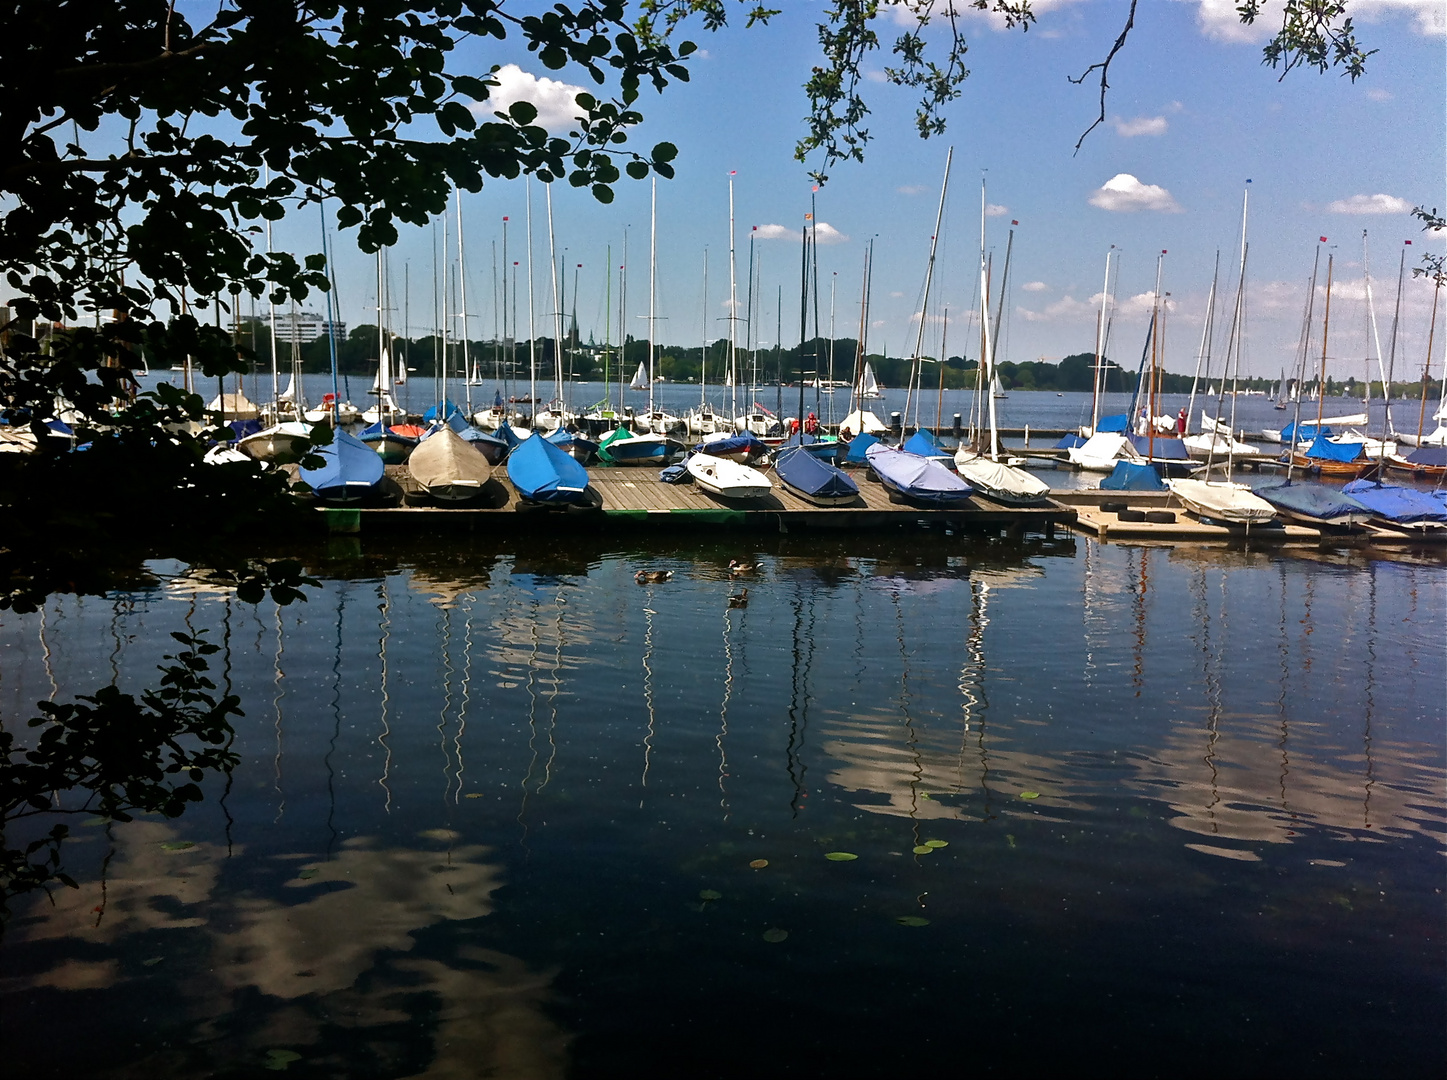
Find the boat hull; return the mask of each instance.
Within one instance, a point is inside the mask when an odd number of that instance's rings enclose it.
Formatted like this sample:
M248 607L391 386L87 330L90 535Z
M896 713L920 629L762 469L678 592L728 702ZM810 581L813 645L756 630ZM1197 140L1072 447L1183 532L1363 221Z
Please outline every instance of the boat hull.
M698 487L707 492L718 497L733 500L751 500L767 496L772 491L772 483L755 469L707 454L696 453L687 460L686 467Z

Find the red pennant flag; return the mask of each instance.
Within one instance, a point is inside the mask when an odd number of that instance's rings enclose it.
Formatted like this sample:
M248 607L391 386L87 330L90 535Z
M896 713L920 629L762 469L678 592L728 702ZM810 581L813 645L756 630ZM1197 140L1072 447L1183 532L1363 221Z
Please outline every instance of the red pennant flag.
M736 175L736 170L730 170L729 175L732 176Z
M758 229L758 225L757 227L756 225L751 227L751 231L757 231Z
M1325 236L1319 236L1319 242L1325 243L1329 239Z
M1012 219L1011 223L1014 227L1019 225L1019 221L1014 219Z
M502 220L504 221L508 221L510 217L506 216L503 216Z
M1405 240L1404 243L1409 246L1413 244L1411 240Z

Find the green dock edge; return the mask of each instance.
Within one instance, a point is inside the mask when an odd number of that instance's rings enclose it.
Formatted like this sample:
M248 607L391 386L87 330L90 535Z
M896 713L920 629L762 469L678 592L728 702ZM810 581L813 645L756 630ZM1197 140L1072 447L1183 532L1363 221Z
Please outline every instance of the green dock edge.
M700 524L744 524L750 516L744 511L721 508L707 508L705 509L678 509L663 511L624 509L605 510L604 514L610 520L633 522L655 521L663 517L670 519Z

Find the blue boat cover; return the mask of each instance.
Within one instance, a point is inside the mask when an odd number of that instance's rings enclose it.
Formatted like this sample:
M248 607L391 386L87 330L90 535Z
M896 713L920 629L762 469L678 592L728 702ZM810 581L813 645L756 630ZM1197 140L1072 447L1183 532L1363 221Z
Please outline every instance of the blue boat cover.
M871 447L881 442L876 436L866 433L857 434L849 443L847 452L844 459L848 464L863 465L867 464L867 451Z
M1418 490L1399 486L1381 484L1366 480L1356 480L1345 485L1343 491L1367 506L1372 512L1391 521L1404 524L1422 521L1447 521L1447 505Z
M950 456L941 447L934 435L927 430L921 429L912 434L903 444L901 448L908 452L927 457L943 457Z
M1068 434L1064 436L1055 444L1054 449L1066 449L1077 448L1086 444L1086 439L1078 435Z
M672 484L680 484L692 482L692 477L684 463L679 463L660 470L658 478L661 482Z
M345 430L340 429L334 432L333 441L327 445L315 447L312 452L323 458L323 465L316 469L300 469L300 479L318 493L339 492L348 489L356 491L375 485L383 476L384 464L380 455Z
M973 493L971 486L937 460L877 444L870 447L867 456L869 465L886 485L907 498L937 506L962 505Z
M824 438L817 435L803 432L795 432L788 437L775 451L787 448L805 447L812 456L827 460L835 457L838 451L844 444L833 438Z
M811 454L807 447L794 446L786 449L776 455L774 468L781 481L791 488L808 496L832 499L841 499L856 496L860 493L856 482L839 468Z
M1152 440L1150 436L1131 434L1126 436L1137 452L1144 456L1149 455L1153 461L1189 461L1190 456L1183 442L1177 438L1157 436Z
M695 445L694 450L712 455L722 455L746 451L751 454L761 454L767 451L767 445L750 433L743 433L729 438Z
M584 467L565 452L544 438L530 437L513 448L506 462L506 467L509 479L522 497L536 502L575 503L583 501L588 482L588 475Z
M1167 489L1156 470L1148 464L1138 464L1121 460L1116 462L1114 471L1100 482L1099 487L1106 490L1121 491L1159 491Z
M415 444L420 440L393 431L383 426L383 422L379 421L368 426L361 431L358 436L364 443L380 441L386 439L399 443L410 444Z
M504 442L510 449L515 447L525 440L518 436L508 421L504 419L497 429L494 436Z
M460 411L456 404L445 398L440 404L429 407L423 414L423 420L426 425L438 421L440 417L445 422L450 422L454 416L460 416Z
M1306 481L1272 482L1255 488L1254 493L1275 507L1325 521L1346 517L1354 513L1360 515L1368 511L1367 507L1355 498L1327 485Z
M1447 467L1447 446L1420 446L1406 456L1406 460L1416 465L1435 467Z
M572 448L590 454L597 452L599 444L574 432L569 431L563 428L559 428L545 437L548 441L561 448L567 449Z
M1320 435L1330 436L1334 433L1329 425L1322 425L1319 430L1315 422L1302 422L1298 430L1294 423L1288 424L1280 430L1281 438L1284 443L1290 443L1316 437Z
M1318 434L1311 445L1305 452L1305 456L1313 459L1343 462L1353 462L1363 455L1363 444L1359 442L1336 443L1330 441L1324 434Z
M237 441L253 434L259 433L262 429L262 425L259 419L237 420L228 422L227 426L234 434L233 439ZM59 430L55 425L61 423L58 421L49 421L46 426L54 430ZM66 428L63 434L71 434L70 430Z
M1095 433L1126 433L1129 429L1129 418L1127 414L1118 414L1109 416L1101 417L1095 429Z

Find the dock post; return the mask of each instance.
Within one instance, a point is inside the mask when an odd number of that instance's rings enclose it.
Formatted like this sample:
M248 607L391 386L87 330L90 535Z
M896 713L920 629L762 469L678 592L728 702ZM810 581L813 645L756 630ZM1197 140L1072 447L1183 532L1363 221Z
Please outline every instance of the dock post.
M962 437L962 417L960 413L953 414L952 429L952 433L957 442Z
M1024 448L1029 450L1030 440L1030 428L1028 423L1026 423L1024 429Z

